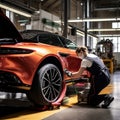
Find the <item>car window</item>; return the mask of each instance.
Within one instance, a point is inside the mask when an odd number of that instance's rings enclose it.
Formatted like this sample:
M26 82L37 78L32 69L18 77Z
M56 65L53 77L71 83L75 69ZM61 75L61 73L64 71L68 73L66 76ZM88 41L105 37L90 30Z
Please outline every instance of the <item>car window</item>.
M30 31L26 32L21 32L21 34L24 39L24 41L31 42L38 42L51 45L62 47L64 47L61 41L60 41L58 36L56 35L45 32L33 31Z
M41 43L50 44L52 44L50 37L50 35L48 34L39 34L37 38L37 41Z
M51 35L51 37L52 45L62 47L64 47L63 43L62 43L57 35Z
M35 37L39 34L41 33L38 31L23 31L21 32L20 32L22 37L23 37L24 40L28 40L28 42L33 39L35 39Z
M42 43L56 46L63 47L70 49L76 49L76 44L70 40L65 38L65 37L57 35L58 34L52 34L48 32L45 32L37 30L32 30L30 31L25 31L21 32L22 38L23 36L24 41L31 42L38 42Z
M64 45L64 47L71 49L76 49L77 45L75 43L70 40L60 36L61 41Z
M40 34L38 38L37 38L40 43L43 43L56 46L63 47L64 47L61 41L60 41L58 36L57 35L47 34Z

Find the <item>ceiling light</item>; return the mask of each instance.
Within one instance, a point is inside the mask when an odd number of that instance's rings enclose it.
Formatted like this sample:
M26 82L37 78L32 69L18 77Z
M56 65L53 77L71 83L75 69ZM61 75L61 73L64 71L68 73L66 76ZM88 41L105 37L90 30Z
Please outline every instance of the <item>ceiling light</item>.
M26 17L31 17L32 15L23 11L19 10L16 9L8 6L0 3L0 7L13 12Z
M110 21L116 21L120 20L120 18L84 18L82 19L72 19L67 21L70 22L97 22ZM56 21L54 22L59 22L60 23L62 21Z
M84 36L85 35L80 32L76 32L76 34L84 37Z
M72 20L68 20L68 22L93 22L106 21L115 21L119 19L120 19L120 18L85 18L87 19L83 18L85 19L78 19Z
M97 35L95 36L102 37L116 37L120 36L119 34L100 34L102 35Z
M90 29L86 30L89 32L100 31L120 31L120 29L116 28L111 28L113 29Z

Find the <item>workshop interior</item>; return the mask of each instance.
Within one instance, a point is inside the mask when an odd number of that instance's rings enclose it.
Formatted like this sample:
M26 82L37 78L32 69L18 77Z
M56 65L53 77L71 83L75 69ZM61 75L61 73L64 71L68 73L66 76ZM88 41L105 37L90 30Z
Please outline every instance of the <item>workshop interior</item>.
M120 0L0 0L0 120L54 120L97 120L119 120L120 104L120 85L119 87L120 70ZM101 74L100 72L105 70L102 67L99 72L96 72L97 69L92 68L93 74L91 74L88 67L82 72L80 76L74 76L74 73L78 72L82 66L84 59L79 57L76 53L77 47L85 46L88 50L88 54L92 54L98 57L103 63L107 69L110 75L110 83L104 87L97 95L109 95L115 98L108 102L106 107L102 101L98 107L88 106L88 98L93 84L92 80L95 80L94 73ZM94 59L91 63L94 63Z

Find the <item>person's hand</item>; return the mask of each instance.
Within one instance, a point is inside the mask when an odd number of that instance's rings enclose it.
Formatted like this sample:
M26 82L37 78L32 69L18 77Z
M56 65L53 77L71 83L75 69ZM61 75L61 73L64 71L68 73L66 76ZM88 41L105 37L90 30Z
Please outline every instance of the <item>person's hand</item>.
M72 72L71 72L66 69L64 69L64 71L68 77L71 77L72 76Z

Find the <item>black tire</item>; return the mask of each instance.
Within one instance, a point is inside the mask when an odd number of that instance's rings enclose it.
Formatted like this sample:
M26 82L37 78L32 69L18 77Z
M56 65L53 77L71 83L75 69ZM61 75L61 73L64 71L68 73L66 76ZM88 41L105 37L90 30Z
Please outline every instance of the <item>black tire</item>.
M38 70L36 78L33 83L32 87L29 93L28 94L28 99L32 101L35 105L51 105L49 104L53 103L58 100L62 92L62 88L63 84L62 86L63 81L62 80L62 76L59 69L54 65L52 64L47 64L45 65Z

